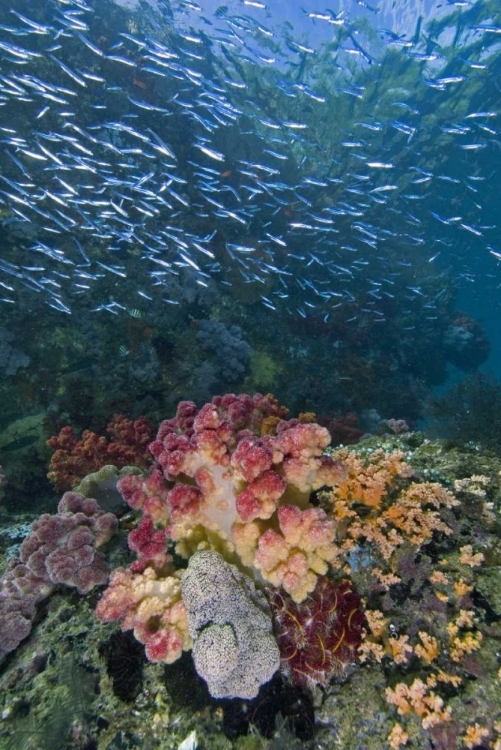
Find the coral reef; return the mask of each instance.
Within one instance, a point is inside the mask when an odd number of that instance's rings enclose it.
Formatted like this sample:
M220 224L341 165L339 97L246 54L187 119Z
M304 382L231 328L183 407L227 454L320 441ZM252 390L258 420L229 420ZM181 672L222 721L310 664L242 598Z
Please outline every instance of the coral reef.
M471 441L493 450L501 450L501 432L499 428L501 421L501 386L495 378L485 373L475 373L449 388L441 395L430 399L428 407L428 413L431 418L431 423L428 428L431 433L458 443L465 443Z
M263 746L255 735L241 736L253 726L280 746L292 746L288 731L326 747L429 748L460 750L479 745L498 750L501 737L497 650L501 622L499 521L501 460L474 447L459 449L428 442L419 433L387 434L338 449L328 448L329 435L306 414L291 420L272 397L228 395L197 409L193 403L181 403L175 417L162 423L151 446L154 461L149 470L107 469L81 483L89 491L101 487L116 500L115 482L131 509L123 514L111 557L116 568L97 606L98 620L92 622L92 581L104 583L107 574L85 570L102 557L94 512L83 531L69 524L63 535L54 519L90 502L70 492L58 516L43 516L23 544L20 561L4 577L40 562L35 593L27 573L2 595L3 631L12 651L38 618L31 637L4 661L4 721L0 736L15 736L16 721L6 708L17 705L6 679L13 668L64 627L54 618L63 618L69 639L59 636L58 650L78 634L77 660L101 678L93 710L78 732L108 744L124 731L131 746L143 746L145 721L151 747L161 747L166 735L175 747L192 736L205 736L208 748L225 746L222 732L239 748ZM187 712L168 695L176 686L176 669L190 664L207 685L203 700ZM15 678L23 695L37 695L38 685ZM40 543L53 530L59 541L50 550ZM277 713L283 714L284 728L276 729ZM51 594L41 613L39 598Z
M356 444L364 434L360 428L358 418L355 413L350 412L334 419L326 417L320 417L317 421L328 429L332 439L332 446Z
M2 467L0 465L0 504L3 499L4 493L4 488L6 483L6 479L3 473Z
M116 466L108 464L102 467L97 471L86 475L73 490L87 497L94 498L103 510L115 513L119 508L123 508L124 502L117 486L118 480L126 474L134 473L135 469L129 465L119 470ZM137 473L141 473L139 469L136 469Z
M50 485L46 478L48 450L46 446L48 434L44 426L45 412L38 412L17 419L4 427L0 432L0 453L2 457L3 472L8 479L4 489L4 503L6 507L13 511L22 507L31 508L35 507L40 511L48 507L44 501L46 496L51 490ZM4 416L11 401L6 401L4 411Z
M404 454L399 451L384 452L381 448L361 456L346 449L340 449L335 452L336 459L342 460L348 471L347 477L331 493L329 499L332 504L332 513L337 520L338 550L356 551L361 542L368 542L381 558L391 563L399 549L407 542L418 547L430 541L434 533L438 532L449 536L453 530L442 517L441 510L455 507L460 503L447 489L437 482L414 482L407 486L403 485L400 493L390 492L392 488L398 489L397 479L410 479L413 474L412 468L404 459Z
M466 371L473 370L487 360L490 350L490 342L481 324L465 313L457 313L444 333L443 346L447 359L460 369Z
M123 633L119 632L113 634L107 643L103 644L101 653L106 662L106 670L113 684L113 693L122 700L129 702L134 700L140 692L142 687L144 666L146 660L143 648L130 632Z
M99 602L96 611L98 618L104 622L120 621L123 632L132 629L137 640L145 645L146 657L152 662L172 663L180 657L183 650L187 650L191 647L185 606L181 599L180 576L169 568L173 575L167 575L165 564L159 573L152 567L147 567L142 573L136 573L129 569L119 568L113 571L110 577L110 583Z
M499 522L488 499L493 488L492 480L480 473L446 482L453 469L447 455L414 436L408 436L414 449L394 450L400 440L388 436L383 440L364 441L358 448L335 450L334 457L343 460L348 470L348 477L329 493L321 493L321 503L330 502L338 522L336 526L339 556L335 564L351 577L365 605L366 624L358 654L364 665L380 665L385 675L385 699L400 719L389 728L387 741L390 748L425 746L428 741L442 750L467 746L473 737L483 738L483 746L497 748L499 741L499 706L491 718L478 706L466 717L463 712L468 681L483 674L480 655L487 636L499 631L499 627L487 623L480 607L489 607L475 590L476 571L485 565L488 528L495 529ZM487 650L482 660L492 672L492 654ZM491 612L489 621L499 623L500 613ZM485 526L482 535L472 531L472 526ZM456 497L447 485L455 487Z
M15 340L15 335L2 326L0 326L0 371L4 376L9 377L14 376L19 369L28 367L30 360L29 356L18 349L12 344Z

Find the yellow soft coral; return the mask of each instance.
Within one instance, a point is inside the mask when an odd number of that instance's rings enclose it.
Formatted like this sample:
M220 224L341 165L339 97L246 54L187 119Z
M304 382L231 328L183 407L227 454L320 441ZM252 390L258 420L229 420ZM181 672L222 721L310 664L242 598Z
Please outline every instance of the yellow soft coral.
M444 700L429 688L431 687L421 680L416 678L409 687L404 683L398 683L394 689L390 688L386 688L386 698L388 702L396 707L397 711L400 715L415 713L421 720L422 725L424 729L428 729L441 723L451 719L451 712L449 707L444 707Z
M431 663L439 656L439 645L438 641L435 637L424 631L419 631L419 636L422 644L417 644L414 649L415 654L427 664Z

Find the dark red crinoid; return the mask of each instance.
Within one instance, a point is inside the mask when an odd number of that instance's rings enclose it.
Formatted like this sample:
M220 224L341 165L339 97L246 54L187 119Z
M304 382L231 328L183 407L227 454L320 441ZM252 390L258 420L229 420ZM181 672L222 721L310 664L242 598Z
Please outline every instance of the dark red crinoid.
M281 656L281 671L296 684L304 687L319 684L326 687L334 673L339 673L356 660L356 653L362 639L362 629L366 624L366 619L360 607L360 597L352 589L351 582L346 580L336 584L324 576L319 578L314 591L300 604L295 603L287 593L282 590L274 591L270 598L275 633Z

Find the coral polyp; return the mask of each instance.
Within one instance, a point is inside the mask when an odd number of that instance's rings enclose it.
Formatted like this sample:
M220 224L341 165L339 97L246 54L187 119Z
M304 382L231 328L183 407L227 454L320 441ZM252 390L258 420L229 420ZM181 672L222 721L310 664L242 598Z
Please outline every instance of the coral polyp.
M325 576L321 576L311 594L302 603L296 603L283 589L272 591L270 598L275 634L279 647L281 659L281 671L295 684L305 687L312 687L316 684L326 686L335 673L342 673L348 665L355 661L358 648L362 639L362 630L366 623L365 617L360 607L360 598L348 580L335 583Z

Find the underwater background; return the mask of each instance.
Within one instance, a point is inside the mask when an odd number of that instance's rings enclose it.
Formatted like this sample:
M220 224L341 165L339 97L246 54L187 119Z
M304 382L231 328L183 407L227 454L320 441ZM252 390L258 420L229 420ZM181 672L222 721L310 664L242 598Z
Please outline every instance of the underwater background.
M0 605L0 748L203 748L501 748L501 580L501 335L499 323L501 274L501 8L496 0L338 0L326 9L323 2L176 0L9 0L0 6Z

